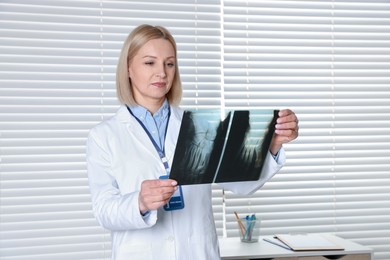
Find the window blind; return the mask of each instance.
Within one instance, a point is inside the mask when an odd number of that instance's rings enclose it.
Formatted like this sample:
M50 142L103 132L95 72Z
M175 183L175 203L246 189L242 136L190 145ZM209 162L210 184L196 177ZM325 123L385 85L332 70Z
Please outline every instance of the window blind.
M224 102L227 107L236 108L254 107L279 109L290 108L296 112L300 120L300 135L297 140L285 146L288 159L285 168L253 196L245 197L226 192L225 203L227 236L238 236L239 232L233 211L243 215L254 213L261 219L261 235L295 232L329 232L373 248L375 252L375 259L390 259L390 159L390 55L390 3L383 1L235 1L225 0L224 5Z
M110 233L101 228L93 217L88 186L85 161L85 143L88 132L96 124L112 115L119 105L115 96L115 69L121 47L129 32L138 25L145 23L165 26L171 31L178 43L179 66L185 90L183 105L187 107L196 107L200 106L219 107L221 83L220 1L191 0L149 1L91 1L87 0L67 1L41 1L14 0L0 2L0 181L0 260L30 259L111 259ZM222 235L223 222L221 189L213 189L215 212L218 233Z
M168 27L178 43L180 69L184 90L183 107L232 108L292 108L300 118L300 138L285 146L288 158L287 165L257 193L249 197L236 196L213 185L213 202L218 234L222 236L239 236L232 210L241 214L256 213L262 220L261 235L283 232L331 232L375 249L375 259L390 259L390 163L389 107L390 59L390 10L388 1L264 1L179 0L157 1L40 0L36 1L15 0L0 2L0 259L110 259L110 235L99 226L92 215L85 165L85 139L90 128L113 114L119 106L115 97L115 66L124 39L133 28L142 23L156 24Z
M1 118L0 122L1 142L1 190L0 259L98 259L109 237L96 223L92 214L87 179L85 173L85 138L89 129L100 120L105 113L102 103L107 106L109 91L103 89L101 83L101 67L100 10L98 2L84 1L38 1L33 4L29 1L1 1L0 6L1 40L0 99Z

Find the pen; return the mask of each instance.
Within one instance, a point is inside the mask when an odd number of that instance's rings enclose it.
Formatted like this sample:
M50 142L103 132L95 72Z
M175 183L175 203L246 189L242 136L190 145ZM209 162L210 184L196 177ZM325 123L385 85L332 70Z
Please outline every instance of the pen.
M247 215L246 217L247 223L247 228L245 234L245 238L249 239L247 240L252 240L252 235L255 223L256 218L255 214L250 215L252 216Z
M243 237L245 237L246 230L242 222L238 216L237 212L234 211L234 213L238 222L241 232Z
M271 239L267 238L263 238L263 240L273 244L281 247L285 249L291 250L291 248L281 242L278 241L273 238Z

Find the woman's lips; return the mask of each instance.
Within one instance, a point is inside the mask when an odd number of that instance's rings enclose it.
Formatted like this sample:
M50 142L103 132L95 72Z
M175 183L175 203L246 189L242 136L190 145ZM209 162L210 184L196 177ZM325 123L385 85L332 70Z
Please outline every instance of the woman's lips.
M151 84L154 86L159 87L159 88L167 86L166 85L166 83L164 82L155 82Z

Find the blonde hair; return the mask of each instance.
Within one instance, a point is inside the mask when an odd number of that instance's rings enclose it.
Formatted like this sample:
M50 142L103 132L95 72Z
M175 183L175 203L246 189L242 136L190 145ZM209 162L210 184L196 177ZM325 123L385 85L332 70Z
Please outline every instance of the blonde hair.
M182 88L177 59L177 48L176 43L173 37L167 29L161 26L153 26L145 24L137 27L129 34L123 45L117 66L116 73L116 83L117 97L122 104L132 105L136 104L133 94L131 82L128 73L128 67L134 57L141 48L149 41L155 39L164 39L169 41L173 46L175 53L175 73L171 89L166 95L170 104L177 105L181 102L182 94Z

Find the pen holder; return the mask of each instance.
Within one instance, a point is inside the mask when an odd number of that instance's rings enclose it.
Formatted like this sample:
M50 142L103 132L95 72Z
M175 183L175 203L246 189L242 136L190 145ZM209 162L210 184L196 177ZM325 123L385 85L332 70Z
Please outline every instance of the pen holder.
M260 220L258 219L253 219L241 218L239 222L238 221L239 228L239 232L240 238L242 242L251 243L258 242L260 227Z

